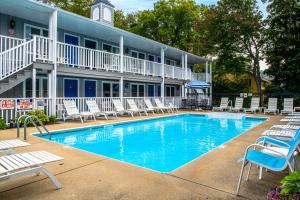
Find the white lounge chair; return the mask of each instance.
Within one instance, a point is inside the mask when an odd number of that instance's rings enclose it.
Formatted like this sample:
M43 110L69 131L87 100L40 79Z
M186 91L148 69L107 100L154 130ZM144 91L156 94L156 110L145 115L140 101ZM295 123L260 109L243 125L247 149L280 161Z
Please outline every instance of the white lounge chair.
M58 190L61 188L61 184L58 181L55 176L46 169L41 166L44 164L58 161L63 160L63 158L47 152L45 151L36 151L34 152L30 152L24 153L14 154L3 156L0 157L0 180L3 180L16 178L28 175L29 174L34 174L43 173L48 176Z
M235 106L232 108L231 109L232 112L238 112L243 111L243 103L244 99L239 97L237 97L235 102Z
M284 98L284 102L283 106L284 104L284 108L285 109L281 110L281 114L292 114L294 111L293 102L293 98Z
M113 99L112 101L115 108L117 112L115 113L122 115L126 114L126 113L132 116L133 118L134 116L133 112L134 114L134 112L129 110L125 110L123 106L121 101L116 99Z
M164 105L158 98L154 98L155 103L157 107L163 109L161 110L165 110L169 112L172 112L171 108Z
M267 130L263 132L262 135L265 136L277 137L284 138L292 138L294 137L297 130Z
M277 100L278 102L277 98L269 98L268 101L268 108L264 110L264 114L270 113L277 114L279 113L279 110L277 106Z
M280 121L285 122L289 122L289 125L291 123L296 124L300 124L300 119L288 118L283 118L285 119L281 119Z
M139 109L133 99L127 99L127 102L130 108L129 111L131 111L135 113L139 113L141 116L141 113L145 113L143 114L148 115L147 111L144 109Z
M0 143L0 154L11 154L15 153L14 149L16 148L28 146L31 144L28 143L17 139L14 139L10 140L1 140Z
M213 109L211 110L216 111L224 111L228 110L228 104L229 102L228 97L222 97L221 99L220 106L218 107L213 107Z
M163 110L163 109L156 107L154 107L150 100L151 99L144 99L145 105L146 105L146 109L149 113L149 111L154 113L154 111L162 111L160 112L164 113Z
M258 111L260 111L260 98L258 97L252 97L251 102L250 108L244 108L244 112L248 112L255 113Z
M169 108L175 112L178 112L179 111L179 107L175 105L171 102L169 104Z
M273 129L288 130L296 130L300 129L300 125L297 125L287 124L285 125L274 125L269 129Z
M101 112L98 106L96 101L94 100L87 100L86 103L89 110L92 114L94 114L95 117L99 117L103 116L106 120L108 120L107 113Z
M74 119L78 118L82 121L80 122L83 123L83 119L90 117L94 118L94 120L96 120L95 115L90 112L79 112L78 108L77 107L75 101L71 100L64 100L63 104L66 112L63 113L63 117L64 121L68 118L70 118Z

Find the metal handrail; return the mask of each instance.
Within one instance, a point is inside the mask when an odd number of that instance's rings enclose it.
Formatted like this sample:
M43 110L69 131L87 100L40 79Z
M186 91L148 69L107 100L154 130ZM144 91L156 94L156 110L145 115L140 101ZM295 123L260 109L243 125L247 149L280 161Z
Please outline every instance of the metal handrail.
M36 120L41 127L43 128L46 133L47 136L48 134L50 139L51 139L51 135L48 130L44 125L36 116L30 115L23 115L19 117L17 123L17 136L19 139L20 135L20 125L21 119L25 118L24 123L24 139L26 142L27 138L27 123L29 119L30 121L35 127L39 132L42 135L44 135L44 133L36 123L34 120Z

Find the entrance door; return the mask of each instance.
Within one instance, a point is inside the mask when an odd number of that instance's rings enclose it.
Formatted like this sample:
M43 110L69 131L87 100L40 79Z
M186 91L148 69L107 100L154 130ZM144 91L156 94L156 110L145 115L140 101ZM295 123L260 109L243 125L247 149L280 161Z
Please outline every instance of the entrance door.
M66 49L66 53L68 61L68 63L72 65L73 67L78 64L78 49L79 48L75 47L79 45L79 37L70 35L69 34L65 34L64 39L66 44L70 44L72 46L68 46Z
M154 97L154 85L148 85L148 97Z
M72 79L64 79L64 97L78 97L78 80Z
M90 80L85 80L85 97L96 97L96 81Z

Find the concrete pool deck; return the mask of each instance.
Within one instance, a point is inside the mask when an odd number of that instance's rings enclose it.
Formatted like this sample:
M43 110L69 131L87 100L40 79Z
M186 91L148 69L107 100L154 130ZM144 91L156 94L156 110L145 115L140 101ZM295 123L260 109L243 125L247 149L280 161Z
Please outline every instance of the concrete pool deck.
M277 185L288 171L284 173L264 172L262 181L258 179L258 169L253 167L251 172L250 179L247 183L243 180L239 198L234 195L241 166L237 161L244 153L246 147L254 142L260 136L262 132L270 127L274 124L283 124L279 121L283 116L267 116L271 119L248 131L244 134L230 141L221 147L215 149L171 173L164 174L138 167L102 156L96 155L47 141L30 135L27 141L32 144L31 146L17 149L18 152L23 152L41 150L45 150L65 158L62 161L45 165L45 167L55 175L61 183L63 188L59 190L55 190L50 180L43 175L38 176L32 175L11 180L0 181L0 199L27 199L34 200L43 199L48 200L93 199L173 199L266 199L267 190L272 186ZM102 120L84 122L83 126L80 122L70 122L46 126L50 130L56 130L121 121L132 120L132 118L122 117L123 118L113 119L108 121ZM0 140L16 138L16 129L10 129L8 130L0 131ZM30 127L27 132L32 133L37 131ZM162 116L162 114L156 114L153 116ZM143 118L145 117L135 117L135 119Z

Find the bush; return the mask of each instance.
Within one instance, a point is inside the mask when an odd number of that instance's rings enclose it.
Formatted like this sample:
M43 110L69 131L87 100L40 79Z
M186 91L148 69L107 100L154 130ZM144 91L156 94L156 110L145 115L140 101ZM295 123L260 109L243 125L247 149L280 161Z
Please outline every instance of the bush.
M300 172L296 171L285 177L284 178L281 182L281 183L283 186L283 188L280 193L282 195L288 197L288 199L296 200L300 199Z
M8 128L7 127L6 123L4 119L0 117L0 130L4 130Z
M31 116L35 116L36 117L45 125L49 123L50 122L49 117L43 112L45 111L39 110L35 110L33 111L29 111L28 110L27 115ZM25 119L26 118L22 118L21 122L20 123L23 127ZM29 121L27 121L27 126L33 126L33 124ZM35 120L34 120L35 122L37 121ZM18 120L18 117L17 118Z
M56 116L49 116L49 122L53 124L57 122L57 120Z

